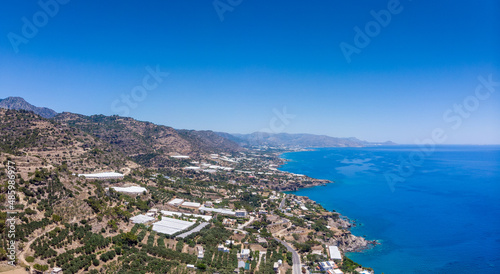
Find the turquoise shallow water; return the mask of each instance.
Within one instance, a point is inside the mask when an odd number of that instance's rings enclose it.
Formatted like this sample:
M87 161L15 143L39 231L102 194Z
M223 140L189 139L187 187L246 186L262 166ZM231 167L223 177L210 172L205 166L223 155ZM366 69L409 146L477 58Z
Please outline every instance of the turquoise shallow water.
M317 178L333 180L335 184L299 190L291 193L306 196L322 204L326 209L335 210L357 221L359 225L353 229L353 234L365 236L369 239L379 240L381 244L370 250L360 253L350 253L349 257L365 266L374 268L376 273L500 273L500 146L437 146L433 152L414 165L403 162L410 156L422 150L415 146L396 146L392 147L353 148L324 148L313 151L286 153L281 157L291 160L280 169ZM400 167L405 174L404 181L394 183L392 188L386 177L388 173L397 174Z

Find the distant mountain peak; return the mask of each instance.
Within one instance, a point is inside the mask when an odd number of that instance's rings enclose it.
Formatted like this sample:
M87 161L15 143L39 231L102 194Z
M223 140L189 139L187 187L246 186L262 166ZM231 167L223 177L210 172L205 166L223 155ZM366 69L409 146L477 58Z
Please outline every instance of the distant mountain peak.
M4 99L0 99L0 108L18 110L24 110L31 111L38 115L39 115L45 118L52 118L56 116L57 112L51 109L44 107L37 107L29 103L21 97L8 97Z

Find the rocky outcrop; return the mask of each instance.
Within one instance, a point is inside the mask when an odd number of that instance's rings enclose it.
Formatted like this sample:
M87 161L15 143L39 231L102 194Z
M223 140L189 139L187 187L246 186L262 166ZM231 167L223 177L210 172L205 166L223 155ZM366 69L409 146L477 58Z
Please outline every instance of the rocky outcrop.
M340 248L345 252L354 252L359 251L370 248L371 247L377 244L377 242L375 241L370 241L360 236L356 236L349 232L336 239L331 239L332 243L332 244L336 245Z
M354 252L359 251L370 248L378 243L375 241L370 241L365 239L364 237L354 235L348 230L352 227L356 225L347 218L339 214L339 218L333 219L329 217L328 224L333 227L342 228L343 233L337 237L329 240L329 244L336 245L340 248L345 252Z
M307 180L301 181L290 181L278 186L275 186L274 189L281 191L296 191L300 189L314 187L319 186L323 186L329 183L332 183L332 181L309 178L307 176Z

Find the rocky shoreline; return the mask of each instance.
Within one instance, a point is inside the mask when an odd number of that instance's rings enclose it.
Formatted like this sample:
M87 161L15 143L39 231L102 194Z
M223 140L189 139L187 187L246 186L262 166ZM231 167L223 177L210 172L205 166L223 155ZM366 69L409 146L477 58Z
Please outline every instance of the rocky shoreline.
M345 252L360 252L372 248L380 243L375 240L368 240L363 237L352 234L351 228L356 226L356 223L348 218L339 214L339 218L335 220L331 219L329 221L329 226L334 227L339 227L347 229L337 237L328 239L328 241L324 243L330 245L335 245ZM319 186L323 186L329 183L335 183L329 180L311 178L307 176L303 176L308 183L297 183L294 185L289 185L280 191L297 191L301 189ZM288 160L281 157L282 152L279 156L279 159L283 161L279 166L285 165ZM317 202L308 198L312 203L317 203ZM286 151L290 153L294 151Z
M339 238L335 239L329 239L329 243L337 246L346 252L360 252L371 248L379 244L376 240L368 240L361 236L357 236L353 234L350 230L351 228L356 226L356 224L344 216L340 216L339 220L333 221L335 220L330 220L329 225L331 226L335 226L344 228L348 230L348 232L343 234Z
M307 181L303 182L297 182L289 183L284 186L280 186L277 190L282 191L297 191L301 189L314 187L319 186L325 186L326 184L333 183L332 181L327 180L315 179L307 177Z

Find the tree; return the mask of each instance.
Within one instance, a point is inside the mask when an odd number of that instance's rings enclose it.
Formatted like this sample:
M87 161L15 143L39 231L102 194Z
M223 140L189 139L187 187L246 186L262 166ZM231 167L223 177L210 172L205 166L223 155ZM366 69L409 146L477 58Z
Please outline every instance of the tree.
M205 264L200 262L201 263L199 263L195 266L202 271L205 271L207 267Z
M130 246L138 243L138 236L131 232L126 232L128 233L121 234L121 238L123 242Z
M36 264L33 266L36 270L43 271L41 272L46 271L48 270L48 265L44 265Z
M52 216L53 221L56 222L60 222L62 220L61 216L54 214Z

